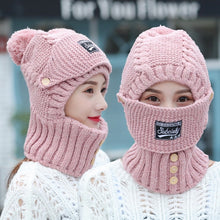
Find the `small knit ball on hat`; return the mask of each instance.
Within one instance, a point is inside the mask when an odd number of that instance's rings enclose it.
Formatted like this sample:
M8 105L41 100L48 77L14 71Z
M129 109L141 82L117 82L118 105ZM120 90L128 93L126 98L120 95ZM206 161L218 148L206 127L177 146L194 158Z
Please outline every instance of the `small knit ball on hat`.
M101 73L105 76L107 85L109 81L109 75L112 69L109 60L103 52L97 45L84 35L76 32L73 30L62 28L53 29L47 32L41 30L27 29L16 31L7 42L7 49L12 59L16 64L21 66L21 70L28 86L30 98L31 110L43 117L48 118L55 118L59 115L64 117L64 106L69 97L78 86L96 74Z
M173 30L163 26L159 26L148 30L141 33L136 40L128 56L123 72L119 94L127 98L137 100L146 89L155 84L164 81L173 81L187 86L191 89L194 99L197 100L205 96L210 92L211 86L205 60L198 47L188 34L183 30Z

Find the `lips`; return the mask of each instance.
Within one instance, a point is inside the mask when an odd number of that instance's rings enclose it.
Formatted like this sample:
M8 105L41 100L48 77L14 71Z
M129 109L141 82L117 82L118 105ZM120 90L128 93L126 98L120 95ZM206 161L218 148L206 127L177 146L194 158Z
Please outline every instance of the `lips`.
M99 122L100 120L100 116L96 116L94 117L88 117L89 119L95 122Z

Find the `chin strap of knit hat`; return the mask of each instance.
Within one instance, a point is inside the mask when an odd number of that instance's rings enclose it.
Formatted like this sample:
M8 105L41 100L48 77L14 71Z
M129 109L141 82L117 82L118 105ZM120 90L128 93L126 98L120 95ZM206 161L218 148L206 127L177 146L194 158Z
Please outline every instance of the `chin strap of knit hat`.
M123 72L120 90L118 94L118 98L122 103L124 108L127 124L130 132L135 141L134 145L125 154L122 159L124 167L137 182L151 191L166 194L175 194L185 192L199 183L207 171L209 163L209 158L196 145L202 135L207 124L209 108L213 95L204 58L198 48L190 37L184 31L180 30L177 31L161 26L144 32L137 38L128 56ZM185 107L173 108L167 108L154 106L140 102L139 99L144 91L153 85L163 81L173 81L188 86L192 92L195 102L191 105Z
M8 41L7 46L8 51L14 62L20 66L28 87L30 100L30 121L24 147L25 156L33 161L37 161L44 165L58 170L64 173L75 177L79 177L93 165L94 159L97 152L107 135L108 130L106 122L101 118L99 129L90 128L75 120L65 116L64 108L68 99L77 87L96 74L102 73L106 80L108 87L109 76L111 69L111 64L101 49L85 36L68 29L58 28L47 32L30 29L26 29L15 32Z

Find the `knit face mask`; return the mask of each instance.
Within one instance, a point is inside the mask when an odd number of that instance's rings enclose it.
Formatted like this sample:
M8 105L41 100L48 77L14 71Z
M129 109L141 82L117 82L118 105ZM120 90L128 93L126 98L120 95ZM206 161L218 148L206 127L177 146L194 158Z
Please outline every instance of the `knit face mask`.
M106 80L107 87L108 85L109 75L111 71L111 64L101 49L85 36L72 30L60 28L61 29L54 29L48 32L30 29L26 29L15 32L9 40L7 46L8 51L14 62L20 66L28 87L30 100L30 111L31 113L29 125L24 147L24 152L26 157L34 161L38 161L43 165L56 169L64 173L75 177L79 177L92 166L97 151L107 135L108 130L106 122L101 118L99 129L94 128L90 128L79 122L69 117L65 117L64 107L68 99L77 87L96 74L103 74Z
M136 101L124 98L124 109L128 127L131 134L135 141L135 143L123 157L123 163L125 168L133 177L140 184L152 191L167 194L174 194L181 193L195 186L202 178L207 171L209 159L196 145L201 137L207 122L208 112L210 101L210 96L207 96L202 99L186 107L174 108L169 108L157 107Z
M135 141L134 145L130 148L123 158L123 163L124 167L138 183L142 185L151 191L166 194L175 194L184 192L195 186L204 176L208 168L209 158L196 145L202 135L208 120L208 112L213 93L210 83L207 70L204 59L198 48L186 32L181 30L177 31L164 27L160 26L144 32L137 38L129 54L123 71L120 89L118 97L123 104L128 127L131 134ZM138 101L142 93L153 85L165 81L171 81L179 83L188 87L191 91L193 95L194 103L188 106L176 108L169 108L159 107L143 103Z

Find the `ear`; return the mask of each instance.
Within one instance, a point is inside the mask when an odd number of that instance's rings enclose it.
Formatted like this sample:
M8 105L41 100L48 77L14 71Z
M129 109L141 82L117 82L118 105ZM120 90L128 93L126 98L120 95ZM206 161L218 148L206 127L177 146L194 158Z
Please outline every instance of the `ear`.
M117 94L118 102L122 103L122 106L125 102L121 95L119 93Z
M210 99L209 97L210 102L213 100L214 96L214 92L212 91L210 95Z
M30 41L36 33L37 32L39 32L36 30L27 28L16 32L11 36L7 43L7 50L15 64L20 65L23 57L24 52L26 49L26 48Z

